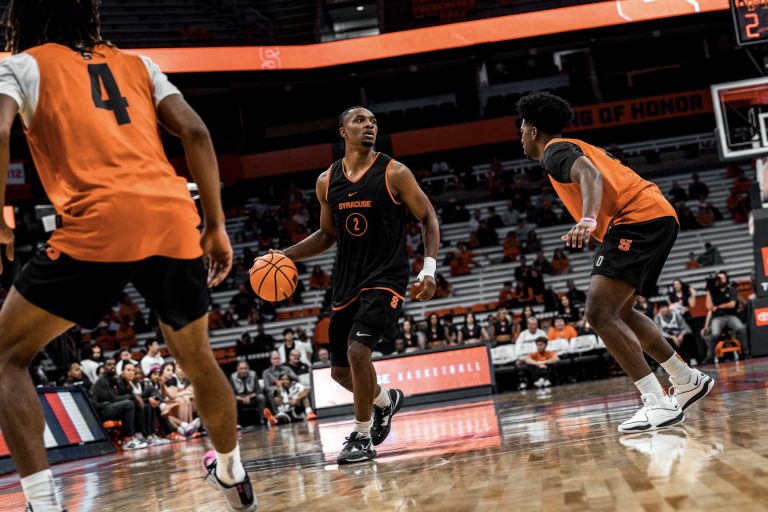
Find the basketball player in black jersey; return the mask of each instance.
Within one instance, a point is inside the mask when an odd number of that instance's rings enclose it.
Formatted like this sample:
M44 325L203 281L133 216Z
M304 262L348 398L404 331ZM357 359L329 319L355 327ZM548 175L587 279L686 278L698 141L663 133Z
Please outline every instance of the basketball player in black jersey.
M378 128L375 116L365 108L353 107L344 111L339 119L339 132L345 144L345 155L318 177L315 191L321 205L320 229L301 242L285 250L284 254L295 262L318 255L337 244L337 252L333 277L333 311L330 323L330 338L332 378L354 394L355 426L337 459L338 464L366 461L377 456L373 446L383 442L390 430L392 416L401 408L404 397L402 390L382 388L378 385L370 354L383 337L393 338L407 289L410 269L406 248L406 217L408 209L422 224L426 256L423 270L418 277L418 300L429 300L437 287L434 278L439 241L438 221L432 205L407 167L374 149Z

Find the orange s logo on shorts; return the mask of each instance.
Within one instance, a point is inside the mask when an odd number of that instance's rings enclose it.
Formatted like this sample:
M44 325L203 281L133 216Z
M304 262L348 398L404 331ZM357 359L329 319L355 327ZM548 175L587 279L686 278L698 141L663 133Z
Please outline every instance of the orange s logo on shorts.
M61 253L60 251L52 247L47 247L46 249L46 253L50 260L55 261L60 257Z
M398 306L398 300L399 300L397 296L393 296L390 304L393 309L396 309Z
M619 244L618 249L626 252L630 250L630 247L633 241L634 240L626 239L621 239Z

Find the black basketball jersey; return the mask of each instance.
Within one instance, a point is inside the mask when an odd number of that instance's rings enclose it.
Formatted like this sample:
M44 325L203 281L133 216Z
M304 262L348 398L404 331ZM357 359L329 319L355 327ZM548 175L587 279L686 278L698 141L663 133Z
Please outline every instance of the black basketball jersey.
M406 206L390 193L386 175L393 158L378 152L373 163L357 182L353 183L347 177L343 159L337 161L331 166L328 181L327 200L332 210L334 223L337 231L337 252L333 275L333 306L335 310L341 309L355 300L361 291L368 289L386 289L404 301L409 278L409 264L406 245Z

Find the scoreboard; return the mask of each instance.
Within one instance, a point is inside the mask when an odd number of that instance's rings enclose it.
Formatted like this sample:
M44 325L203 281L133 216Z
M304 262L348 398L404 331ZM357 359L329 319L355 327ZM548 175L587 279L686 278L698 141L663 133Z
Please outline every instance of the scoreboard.
M768 38L768 0L730 0L731 9L733 17L737 41L739 45L747 45L765 42Z

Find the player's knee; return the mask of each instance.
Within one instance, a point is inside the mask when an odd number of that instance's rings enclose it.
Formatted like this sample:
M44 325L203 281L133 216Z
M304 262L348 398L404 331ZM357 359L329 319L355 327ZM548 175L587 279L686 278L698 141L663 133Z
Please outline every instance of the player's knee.
M585 308L585 318L591 325L597 328L611 321L616 318L617 314L614 310L607 305L596 301L588 301L588 302Z
M364 364L370 362L372 352L369 348L362 344L354 341L349 344L347 352L348 358L351 364L355 365Z

